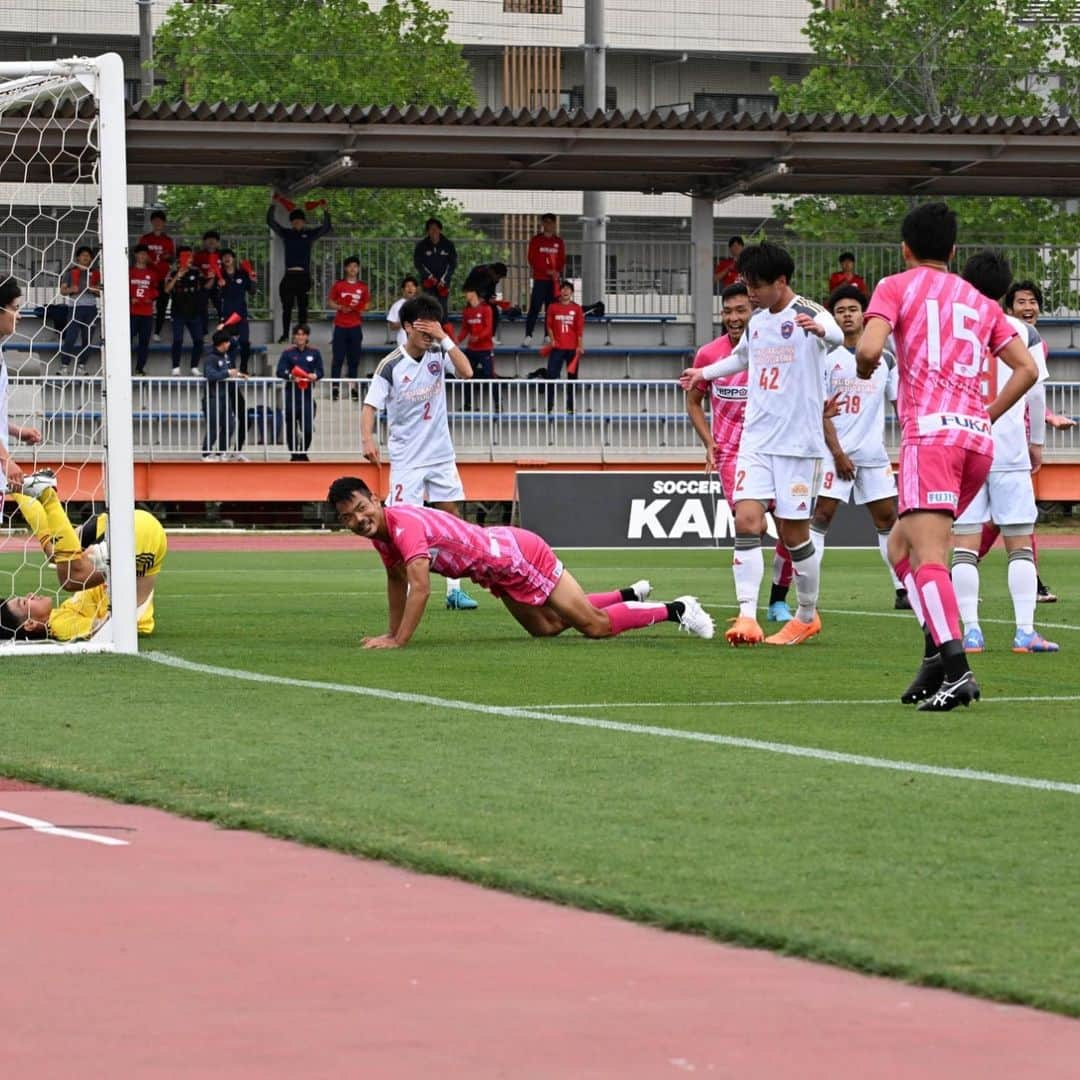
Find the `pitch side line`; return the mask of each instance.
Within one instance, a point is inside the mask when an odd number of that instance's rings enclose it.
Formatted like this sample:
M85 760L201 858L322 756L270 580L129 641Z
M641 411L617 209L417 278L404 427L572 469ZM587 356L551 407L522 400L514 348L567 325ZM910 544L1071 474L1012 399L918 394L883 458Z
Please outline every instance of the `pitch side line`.
M606 702L531 704L521 707L534 710L637 708L685 707L761 707L823 705L836 706L879 705L899 704L898 697L882 699L801 699L779 700L702 701L686 702ZM981 697L980 706L1004 703L1071 702L1080 701L1080 695L1062 695L1058 696L1005 696Z
M87 841L107 846L128 846L128 841L118 838L102 836L87 832L61 827L44 820L0 810L0 819L7 820L39 833Z
M629 723L507 706L499 706L361 686L301 679L203 664L159 652L139 653L143 659L165 666L195 673L257 683L336 692L380 699L515 719L526 719L558 724L718 745L878 769L1080 795L1080 784L879 758L755 739Z

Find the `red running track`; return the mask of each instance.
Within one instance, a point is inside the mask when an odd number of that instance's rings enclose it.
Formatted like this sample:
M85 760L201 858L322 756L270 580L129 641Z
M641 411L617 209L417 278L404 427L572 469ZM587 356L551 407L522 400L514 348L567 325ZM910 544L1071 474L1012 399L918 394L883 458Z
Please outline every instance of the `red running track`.
M79 1077L258 1080L313 1078L638 1078L702 1074L743 1078L950 1078L1075 1078L1080 1057L1080 1024L1060 1017L876 979L757 951L733 948L318 850L74 794L12 786L0 792L0 810L129 840L129 846L110 847L24 829L0 832L4 877L1 933L5 976L0 982L0 1075L24 1080Z

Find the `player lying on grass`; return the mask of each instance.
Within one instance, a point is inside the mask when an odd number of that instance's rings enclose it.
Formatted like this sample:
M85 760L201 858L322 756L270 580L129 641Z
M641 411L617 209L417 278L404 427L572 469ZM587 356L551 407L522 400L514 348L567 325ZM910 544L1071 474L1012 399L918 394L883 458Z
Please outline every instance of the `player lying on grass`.
M714 622L694 597L685 596L668 603L645 602L652 588L646 580L617 591L586 595L544 540L534 533L514 527L479 527L437 509L401 504L386 508L361 479L343 476L332 483L327 497L340 522L354 533L372 541L387 570L389 620L386 633L362 639L365 648L400 648L409 642L421 621L431 593L430 573L469 579L491 591L533 637L554 636L571 627L588 637L601 638L666 621L678 623L683 629L707 639L714 635Z
M43 470L25 479L21 493L9 493L49 560L54 564L60 589L75 594L59 605L51 597L34 594L12 596L0 602L0 639L50 639L65 641L90 638L109 616L109 601L105 575L108 514L94 515L75 531L55 490L56 476ZM155 625L153 594L167 551L166 535L159 521L146 511L135 510L134 529L136 560L136 596L138 607L138 632L144 636L153 632Z

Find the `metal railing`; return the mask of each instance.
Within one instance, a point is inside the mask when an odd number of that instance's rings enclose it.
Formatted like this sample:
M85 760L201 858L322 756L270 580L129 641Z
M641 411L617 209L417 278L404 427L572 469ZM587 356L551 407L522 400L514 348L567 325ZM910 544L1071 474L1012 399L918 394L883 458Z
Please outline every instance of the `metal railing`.
M666 457L698 461L703 452L685 413L685 397L674 380L592 380L496 379L447 382L447 401L452 439L461 460L514 460L524 457L568 456L584 460L649 460ZM72 463L101 456L103 407L100 377L13 377L11 392L11 421L40 427L45 440L36 452L44 459ZM134 451L139 461L197 457L219 448L206 445L208 424L207 383L199 377L137 378L133 388ZM283 460L290 456L288 386L282 379L255 378L229 382L228 452L261 461ZM313 441L308 452L312 458L361 460L360 408L369 380L322 380L314 389ZM1047 460L1080 460L1080 427L1047 433ZM1049 384L1047 401L1054 412L1080 418L1080 382ZM889 451L897 450L898 430L891 419L885 427ZM385 429L378 434L385 446Z
M609 314L690 316L692 247L688 238L669 240L609 240L604 247L605 282L603 296L581 296L580 279L585 243L569 244L566 276L577 284L577 300L589 303L602 299ZM311 308L314 317L327 315L327 297L347 255L359 255L362 275L371 290L371 311L385 311L398 296L401 276L418 273L413 264L414 238L359 238L350 234L348 225L337 225L334 233L318 241L313 250ZM839 269L838 255L847 250L855 255L855 271L872 288L880 278L903 269L898 243L816 243L785 241L796 262L795 289L813 299L826 299L830 275ZM82 238L51 234L0 236L0 260L28 287L31 303L45 304L57 300L56 285ZM1031 245L1005 245L1016 279L1033 278L1046 292L1045 314L1080 317L1080 249ZM525 309L528 305L532 276L527 264L527 242L484 240L462 240L458 246L459 264L451 284L451 308L462 307L461 286L471 266L502 260L510 270L502 285L502 299ZM257 289L249 304L256 318L268 317L271 291L278 283L269 281L270 233L223 234L222 245L234 249L239 260L250 260L258 275ZM956 266L984 245L962 245L958 249ZM715 260L727 255L726 244L717 241ZM720 312L719 296L714 297L714 311Z

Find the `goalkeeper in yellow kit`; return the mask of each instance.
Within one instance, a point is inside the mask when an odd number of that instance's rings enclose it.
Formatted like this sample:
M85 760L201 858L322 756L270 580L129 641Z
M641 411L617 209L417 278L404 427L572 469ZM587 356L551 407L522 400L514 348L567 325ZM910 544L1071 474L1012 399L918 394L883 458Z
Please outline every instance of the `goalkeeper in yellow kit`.
M74 594L59 605L50 597L32 594L10 597L0 603L0 639L51 639L62 641L90 638L109 616L109 601L104 570L106 561L105 544L108 516L103 513L91 517L77 531L72 525L55 490L55 477L47 472L35 473L24 482L21 493L8 492L56 570L60 588ZM167 552L167 539L162 525L148 512L136 509L134 516L136 563L136 591L139 635L150 634L154 629L154 588Z

